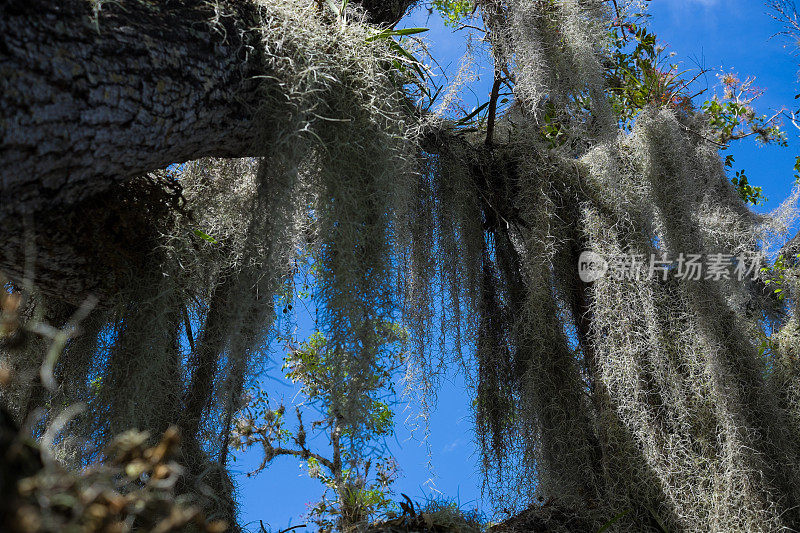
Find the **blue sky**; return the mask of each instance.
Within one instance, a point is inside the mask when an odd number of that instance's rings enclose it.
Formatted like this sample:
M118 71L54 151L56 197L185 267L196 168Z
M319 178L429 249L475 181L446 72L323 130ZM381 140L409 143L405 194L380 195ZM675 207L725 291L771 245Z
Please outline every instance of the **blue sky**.
M718 81L712 71L722 69L735 72L742 78L756 76L756 85L766 90L756 105L758 112L765 114L796 105L798 58L786 39L773 36L781 26L766 14L766 7L758 0L654 0L650 4L650 27L688 69L697 69L698 65L712 70L700 83L698 90L707 87L710 95ZM438 491L469 509L477 507L490 515L495 510L490 502L481 499L479 461L472 433L472 421L468 407L470 399L462 379L452 375L439 390L437 410L430 417L429 434L423 444L420 431L414 436L406 418L415 416L417 406L399 407L396 419L397 438L388 443L404 474L395 485L398 495L404 493L419 501L436 495ZM321 493L321 483L308 477L296 460L280 457L264 472L252 478L238 475L242 521L253 531L258 530L260 520L274 531L301 523L308 503L316 501ZM750 140L741 141L728 151L736 160L736 169L745 169L751 184L763 187L769 202L758 210L770 210L788 196L793 182L792 168L800 149L796 128L784 123L790 147L760 146ZM463 36L443 26L437 15L429 16L425 9L418 9L397 27L431 27L425 35L434 55L451 78L457 70L465 49ZM478 78L465 98L468 103L487 101L492 72L485 61L476 66ZM263 384L273 395L291 399L297 391L276 379L265 379ZM258 450L239 458L233 469L242 474L253 468L260 459ZM271 378L280 378L279 363L268 373ZM311 330L307 320L299 328ZM282 355L278 352L273 357L279 361Z

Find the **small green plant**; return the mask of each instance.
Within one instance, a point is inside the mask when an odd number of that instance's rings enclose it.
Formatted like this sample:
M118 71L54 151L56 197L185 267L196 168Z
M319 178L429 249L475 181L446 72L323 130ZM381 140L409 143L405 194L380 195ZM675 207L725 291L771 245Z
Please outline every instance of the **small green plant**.
M474 12L476 7L474 2L470 0L433 0L432 7L443 17L445 25L452 27L458 27L460 21L467 17Z
M708 117L709 123L716 135L716 141L724 146L732 140L738 140L753 136L765 144L776 143L782 146L787 146L786 134L781 130L778 122L779 112L769 117L765 115L758 115L753 108L753 104L764 92L754 86L755 78L748 78L743 81L733 73L720 73L718 77L722 86L723 92L721 96L717 95L703 103L701 107L703 111Z
M353 392L347 389L348 375L342 379L335 362L346 355L335 350L321 332L315 332L305 341L289 350L284 359L285 377L300 385L306 400L295 407L296 425L291 430L286 421L286 405L282 402L272 402L265 391L254 392L240 414L234 429L234 444L238 450L257 444L262 446L264 455L262 463L251 475L263 470L278 456L292 456L305 463L310 477L318 479L325 487L321 500L310 508L309 517L321 530L345 531L385 513L395 506L390 498L391 486L399 472L394 460L381 454L381 440L393 431L393 413L390 406L394 397L393 378L395 371L404 359L405 331L395 323L383 322L374 326L374 334L378 339L377 345L383 356L371 369L359 387L357 403L363 406L363 418L354 422L347 420L342 408L342 397ZM308 426L304 418L309 407L321 415ZM329 445L319 444L319 436L327 437Z
M771 266L766 266L761 268L762 276L766 278L764 283L772 288L772 291L780 301L785 298L785 282L788 271L792 266L789 262L783 255L779 255ZM796 254L795 258L800 260L800 254Z
M480 533L489 529L493 524L477 509L464 510L456 501L445 498L432 498L421 504L416 504L407 495L401 494L405 501L397 502L402 513L389 512L385 521L377 525L377 529L383 530L383 527L394 530L413 531L444 531L456 533Z
M761 187L751 185L748 180L744 170L737 170L734 177L731 178L731 183L735 186L740 197L745 202L757 206L766 202L767 198L763 195L763 191ZM725 160L725 169L732 169L734 161L733 155L728 155Z

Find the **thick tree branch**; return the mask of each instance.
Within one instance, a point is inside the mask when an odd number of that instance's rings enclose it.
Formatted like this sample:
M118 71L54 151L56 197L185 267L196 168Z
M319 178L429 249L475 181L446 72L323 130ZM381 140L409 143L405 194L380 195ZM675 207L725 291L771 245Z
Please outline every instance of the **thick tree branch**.
M106 189L112 182L201 156L244 156L252 154L253 111L258 104L259 85L252 77L266 72L252 46L258 38L254 30L255 10L250 2L226 2L216 11L207 3L194 0L174 0L162 2L105 2L95 15L88 0L6 0L0 4L0 156L2 167L0 178L0 214L38 211L81 199Z
M493 141L493 136L496 118L498 97L499 97L499 91L502 80L500 73L496 70L490 97L487 119L487 129L485 142L486 146L491 146Z
M277 447L279 448L270 448L271 452L275 457L283 455L295 456L306 460L309 458L313 458L328 469L332 471L334 467L332 462L319 454L311 452L305 448L299 450ZM265 468L267 463L263 462L261 470Z
M205 156L236 157L259 155L253 147L255 110L260 107L265 83L270 83L268 63L258 51L262 48L255 2L242 1L165 0L161 2L65 0L1 0L0 5L0 173L0 216L38 211L77 201L107 189L110 183L177 163ZM394 24L413 2L364 2L371 20L379 24Z
M26 250L36 250L34 283L42 291L77 304L91 291L101 296L115 290L121 270L130 270L132 251L149 247L142 233L152 227L152 213L144 213L138 220L120 219L120 206L131 205L124 189L131 178L172 164L207 156L240 157L260 155L270 144L263 139L272 129L255 117L284 116L292 109L264 109L264 93L281 90L264 52L258 3L244 0L163 0L158 2L97 0L0 0L0 229L0 268L16 283L22 282ZM394 3L364 2L371 20L381 24L391 24L412 2L405 1ZM34 243L25 238L23 219L36 229ZM112 249L98 248L98 243L118 243Z

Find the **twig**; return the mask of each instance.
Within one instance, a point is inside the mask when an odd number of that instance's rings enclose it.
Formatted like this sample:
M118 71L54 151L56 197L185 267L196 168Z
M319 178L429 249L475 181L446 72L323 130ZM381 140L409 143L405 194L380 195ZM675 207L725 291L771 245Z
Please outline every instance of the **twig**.
M40 449L42 450L43 456L49 461L53 461L52 446L55 438L68 423L86 409L86 405L82 403L77 403L71 405L61 412L49 426L45 431L42 437Z
M474 25L462 23L462 25L461 23L457 29L457 31L458 31L469 28L469 29L473 29L479 31L485 34L487 30L483 28L478 27Z
M687 127L683 125L683 129L687 132L691 133L699 137L704 140L709 142L721 148L727 148L730 146L727 144L718 142L703 135L698 132Z
M487 119L486 146L491 146L493 139L493 134L495 125L497 104L500 86L502 81L498 71L495 71L495 76L490 98Z
M691 84L704 74L708 73L708 70L702 68L699 73L689 80L684 83L675 91L672 93L677 95L679 92L687 88ZM698 94L694 96L701 94L705 91L705 89Z
M88 316L98 303L98 299L93 296L89 296L75 312L64 327L56 332L52 339L52 343L48 350L45 360L42 365L39 372L42 385L46 388L51 391L55 390L57 384L54 377L54 371L56 363L64 348L67 342L79 332L79 324Z
M302 524L294 526L283 530L277 533L286 533L295 529L297 529L301 527L306 527L307 524Z
M621 17L621 14L617 3L616 0L612 0L617 16L618 21Z
M186 306L182 307L183 314L184 324L188 341L193 354L195 351L195 345L189 316L188 311Z

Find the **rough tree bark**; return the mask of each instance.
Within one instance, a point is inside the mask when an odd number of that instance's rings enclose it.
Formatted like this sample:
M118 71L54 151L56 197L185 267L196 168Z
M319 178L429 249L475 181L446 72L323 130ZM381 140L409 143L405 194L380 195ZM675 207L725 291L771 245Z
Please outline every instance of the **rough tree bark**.
M35 228L56 229L60 234L36 235L37 263L36 282L41 290L78 302L87 291L102 292L107 283L87 276L86 265L92 258L78 257L73 241L76 234L102 230L108 219L76 220L86 205L97 205L98 195L107 212L114 209L115 184L168 165L207 156L240 157L259 155L251 142L258 128L253 119L270 72L261 56L254 3L245 1L164 0L159 2L96 0L0 0L0 243L0 269L17 281L22 277L26 245L23 219L32 220ZM375 24L392 25L415 1L411 0L365 0L364 7ZM63 227L66 219L74 226Z
M3 212L27 213L82 199L107 188L111 182L204 155L247 156L252 132L252 110L257 106L257 86L251 76L265 73L256 54L246 54L246 46L259 37L242 31L255 14L249 2L228 2L224 8L231 16L219 16L206 3L186 0L152 3L137 2L106 2L95 15L90 1L11 0L0 4L0 106L2 110L0 156L3 170L0 183Z

